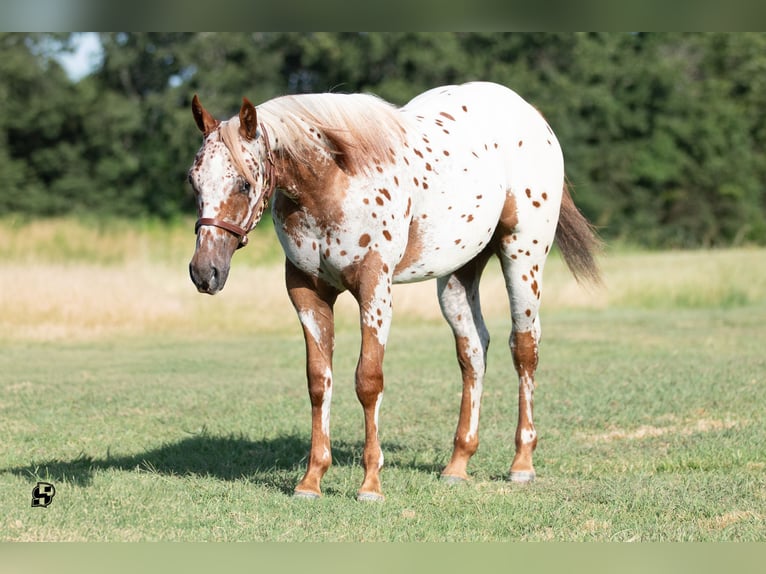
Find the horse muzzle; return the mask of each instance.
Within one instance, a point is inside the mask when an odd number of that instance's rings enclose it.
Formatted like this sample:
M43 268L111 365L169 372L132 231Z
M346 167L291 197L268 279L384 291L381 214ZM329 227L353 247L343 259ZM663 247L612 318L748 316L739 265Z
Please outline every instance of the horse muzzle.
M217 251L212 252L204 245L199 245L189 264L189 273L192 281L200 293L204 293L214 295L223 289L229 274L231 257L235 248L234 245L225 249L226 253L222 254ZM229 243L234 243L233 240Z
M214 295L223 289L229 274L231 259L235 251L246 244L246 232L237 226L216 220L199 219L195 228L195 232L198 236L196 249L189 265L190 278L197 288L199 292ZM204 232L199 228L203 225L212 226ZM243 233L235 232L235 228Z
M219 267L211 263L207 264L199 264L193 259L189 266L190 278L200 293L204 293L214 295L223 289L229 272L229 265Z

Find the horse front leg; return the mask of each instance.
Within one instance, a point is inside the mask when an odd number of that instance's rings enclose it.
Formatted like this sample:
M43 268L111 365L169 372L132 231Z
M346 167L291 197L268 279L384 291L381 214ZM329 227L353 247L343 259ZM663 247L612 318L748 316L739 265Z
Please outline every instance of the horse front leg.
M381 485L379 475L384 459L378 436L380 406L382 401L384 384L382 367L385 345L378 339L378 335L373 328L363 326L360 357L356 372L356 393L364 411L365 440L362 461L364 469L364 477L363 482L357 494L357 499L361 501L383 500Z
M364 478L357 495L359 501L383 501L383 497L379 475L383 462L383 454L379 443L378 432L379 413L384 389L383 364L386 343L392 318L391 267L383 263L379 255L371 252L360 265L346 274L345 279L360 308L361 348L356 371L356 393L364 411L365 431L365 441L362 461L364 468Z
M332 358L334 343L334 317L333 308L338 292L320 280L305 274L288 261L286 265L286 283L289 297L295 308L303 329L306 352L306 373L312 414L311 447L306 473L295 489L295 496L310 498L317 498L321 496L320 481L331 464L330 425L330 411L333 381L332 372Z

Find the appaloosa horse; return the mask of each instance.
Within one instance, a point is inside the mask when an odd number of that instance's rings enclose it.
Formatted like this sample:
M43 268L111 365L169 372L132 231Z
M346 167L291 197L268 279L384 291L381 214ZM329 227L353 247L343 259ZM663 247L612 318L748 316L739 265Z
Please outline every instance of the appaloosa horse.
M555 239L575 277L599 280L593 254L599 242L588 223L574 205L565 184L562 154L558 141L542 115L510 89L486 82L430 89L399 109L371 95L313 94L278 97L255 107L245 98L238 115L219 122L193 96L193 116L205 138L188 175L198 202L197 247L190 264L190 277L200 292L215 294L224 287L234 251L244 245L270 199L276 231L286 256L286 286L303 328L312 423L310 456L306 473L294 491L297 496L320 497L320 480L331 464L330 407L333 388L334 304L341 291L350 290L360 308L361 350L356 371L356 393L365 413L364 479L356 497L361 500L382 500L379 472L384 461L378 438L378 416L383 394L383 357L392 317L392 285L435 278L441 310L453 331L464 386L451 460L441 474L448 482L465 480L467 463L478 447L479 411L489 338L479 304L479 278L492 253L500 258L512 312L510 346L519 381L519 408L510 481L527 482L536 477L531 458L538 439L533 422L533 399L540 333L539 310L544 262Z

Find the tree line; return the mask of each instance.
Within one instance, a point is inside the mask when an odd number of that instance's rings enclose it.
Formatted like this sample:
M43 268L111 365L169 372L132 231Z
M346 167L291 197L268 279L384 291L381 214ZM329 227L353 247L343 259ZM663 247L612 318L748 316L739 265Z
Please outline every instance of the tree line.
M188 109L191 96L198 92L206 107L222 118L236 113L243 95L256 103L282 94L323 91L374 93L398 105L434 86L476 80L491 80L512 87L545 115L561 142L576 202L606 238L652 247L690 247L766 243L766 114L766 35L758 33L399 33L101 33L102 56L93 73L73 82L54 56L58 51L70 49L75 38L70 34L0 33L0 213L30 217L70 215L177 218L196 213L185 174L201 141Z

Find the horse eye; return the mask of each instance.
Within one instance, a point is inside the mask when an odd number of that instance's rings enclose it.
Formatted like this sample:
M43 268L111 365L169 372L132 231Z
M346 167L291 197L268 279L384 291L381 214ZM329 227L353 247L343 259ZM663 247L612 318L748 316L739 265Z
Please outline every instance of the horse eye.
M246 181L242 181L240 185L240 192L244 194L248 194L250 191L251 187L250 183Z

